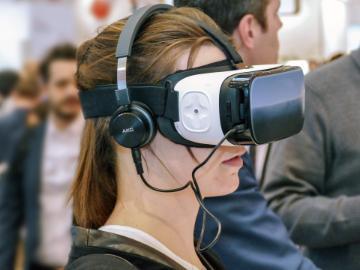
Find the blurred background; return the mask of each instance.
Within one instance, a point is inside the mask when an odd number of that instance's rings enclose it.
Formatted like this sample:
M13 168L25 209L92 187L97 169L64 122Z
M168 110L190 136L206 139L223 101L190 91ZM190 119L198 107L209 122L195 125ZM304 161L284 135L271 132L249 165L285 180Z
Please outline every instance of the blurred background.
M149 0L28 0L0 0L0 69L8 68L21 69L25 62L38 60L46 53L47 49L57 43L66 41L78 44L94 35L99 27L131 13L134 8L151 3L158 2L172 3L171 0L161 1ZM284 25L280 33L281 46L280 55L282 60L290 60L300 59L322 61L338 53L345 53L358 46L360 35L360 0L282 0L281 15Z

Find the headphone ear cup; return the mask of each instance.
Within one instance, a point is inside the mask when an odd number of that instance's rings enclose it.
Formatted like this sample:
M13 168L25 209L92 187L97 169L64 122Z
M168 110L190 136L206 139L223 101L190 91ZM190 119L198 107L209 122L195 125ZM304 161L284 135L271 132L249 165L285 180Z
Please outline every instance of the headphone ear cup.
M143 147L149 143L154 137L156 133L155 125L153 120L153 116L150 110L146 105L139 103L134 102L130 105L121 107L115 112L110 121L109 126L109 130L111 135L119 145L128 148L139 148Z

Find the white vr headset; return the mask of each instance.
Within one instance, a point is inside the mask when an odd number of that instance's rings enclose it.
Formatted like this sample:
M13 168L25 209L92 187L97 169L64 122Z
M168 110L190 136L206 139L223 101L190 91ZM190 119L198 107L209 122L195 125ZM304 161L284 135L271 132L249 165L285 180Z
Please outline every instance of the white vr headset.
M226 60L197 68L179 71L166 77L156 85L143 84L127 85L126 80L126 67L127 57L131 56L131 49L135 38L144 22L156 13L163 12L173 7L168 5L157 5L143 8L130 17L119 39L116 55L118 59L118 83L113 85L99 85L95 89L80 92L80 98L85 118L92 118L112 116L110 123L110 133L119 144L131 148L139 148L149 143L158 130L166 137L176 143L188 146L199 147L208 147L216 145L228 131L237 126L237 132L228 137L224 144L230 145L270 143L293 135L301 131L304 119L304 77L301 68L278 65L271 65L255 66L237 70L236 64L241 63L241 58L222 34L215 31L201 22L196 23L211 37L214 42L226 55Z

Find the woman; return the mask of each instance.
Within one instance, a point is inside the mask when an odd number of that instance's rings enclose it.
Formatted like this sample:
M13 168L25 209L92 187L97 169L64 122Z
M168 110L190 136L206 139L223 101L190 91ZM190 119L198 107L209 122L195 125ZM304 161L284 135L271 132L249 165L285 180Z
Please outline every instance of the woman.
M140 269L222 269L213 256L196 252L194 244L194 227L199 208L199 204L191 188L173 193L160 193L148 188L140 179L136 172L130 150L117 145L108 132L109 119L101 118L96 120L87 120L83 138L79 164L72 195L73 199L75 220L79 226L93 230L76 229L73 249L70 256L69 269L109 269L103 266L115 258L111 254L126 260ZM211 39L195 21L202 21L211 27L218 29L215 23L200 11L188 8L174 9L152 16L138 36L134 44L132 54L128 61L128 83L155 83L177 70L182 70L205 65L225 59L223 52L214 45ZM144 176L152 186L164 189L172 189L186 184L191 178L193 169L210 154L211 149L203 148L189 148L173 143L158 132L152 142L142 150L144 165ZM82 45L78 52L78 65L77 80L80 91L85 91L93 88L97 85L116 84L116 73L117 61L114 55L119 34L124 26L125 21L121 20L105 28L98 36ZM221 146L205 166L198 171L197 176L200 190L204 197L225 195L234 191L239 183L237 172L242 165L241 155L245 152L244 147L229 147ZM83 259L86 254L96 255L87 259Z

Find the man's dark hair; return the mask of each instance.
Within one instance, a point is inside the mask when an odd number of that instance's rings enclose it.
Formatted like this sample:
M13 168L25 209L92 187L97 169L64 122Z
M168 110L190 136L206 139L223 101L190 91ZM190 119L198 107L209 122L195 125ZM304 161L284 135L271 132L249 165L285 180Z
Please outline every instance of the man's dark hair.
M16 71L12 70L2 70L4 71L0 71L0 95L6 98L10 93L16 86L19 80L19 75Z
M50 66L54 61L61 60L75 60L76 62L76 47L70 44L62 44L54 47L50 50L43 60L40 65L39 71L43 81L47 82L49 78L49 70Z
M182 7L184 6L197 8L201 10L215 21L222 29L222 30L228 34L232 34L235 29L243 17L248 14L252 14L263 28L266 29L267 26L265 13L269 0L174 0L174 5L177 7Z

